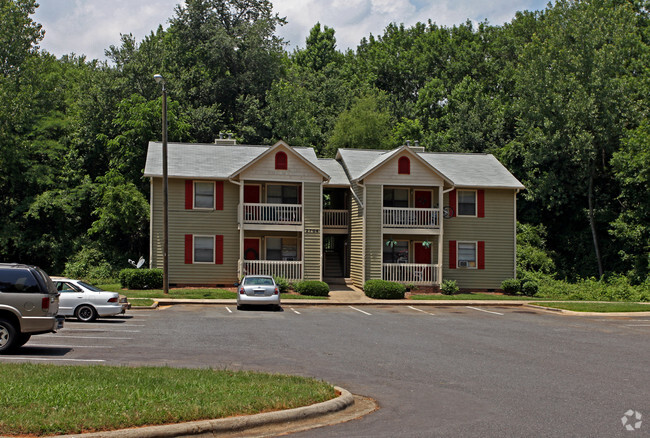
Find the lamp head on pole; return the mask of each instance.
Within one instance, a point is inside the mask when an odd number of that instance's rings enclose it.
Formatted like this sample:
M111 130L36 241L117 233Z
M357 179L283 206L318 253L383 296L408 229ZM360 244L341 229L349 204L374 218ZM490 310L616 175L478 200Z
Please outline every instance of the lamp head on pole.
M161 74L155 74L154 76L154 80L158 83L162 83L163 85L165 84L165 80Z

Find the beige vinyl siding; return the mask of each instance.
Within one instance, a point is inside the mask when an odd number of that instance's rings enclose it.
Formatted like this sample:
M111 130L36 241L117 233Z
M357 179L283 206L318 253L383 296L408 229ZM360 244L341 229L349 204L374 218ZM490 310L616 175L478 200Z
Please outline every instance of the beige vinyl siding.
M239 233L237 225L237 208L239 200L239 186L224 181L224 210L185 210L185 180L172 178L169 183L169 284L232 284L237 278L237 263L239 256ZM223 235L223 264L185 264L185 234L202 235ZM152 225L152 267L162 268L162 178L153 178Z
M353 183L352 188L357 196L351 196L351 215L350 238L351 242L350 257L350 274L353 284L359 287L363 287L363 247L364 243L363 234L363 210L357 201L357 198L363 200L363 190L357 185Z
M365 243L366 247L365 260L365 279L381 279L382 271L382 217L383 189L382 185L374 184L365 184L366 196L366 214Z
M239 175L239 179L244 180L258 180L271 181L294 182L321 182L323 179L322 175L316 170L305 162L296 152L285 147L279 147L246 169ZM281 151L287 154L287 169L283 170L275 169L275 155Z
M303 204L304 226L305 231L304 236L303 280L321 280L321 252L322 254L321 226L322 192L320 183L304 183L303 190ZM311 232L307 230L315 230L318 232Z
M438 186L443 184L442 178L435 174L428 166L412 155L406 152L402 152L389 160L365 178L364 182L368 185L373 184L387 184L417 186ZM398 174L398 159L403 156L407 156L410 161L410 174Z
M444 220L443 273L443 280L456 280L460 288L471 289L500 289L502 280L513 277L514 265L515 237L514 226L515 216L513 196L515 191L508 189L485 189L485 217L456 217ZM460 268L449 269L449 240L464 241L485 241L485 270ZM444 205L449 205L448 192L444 199Z

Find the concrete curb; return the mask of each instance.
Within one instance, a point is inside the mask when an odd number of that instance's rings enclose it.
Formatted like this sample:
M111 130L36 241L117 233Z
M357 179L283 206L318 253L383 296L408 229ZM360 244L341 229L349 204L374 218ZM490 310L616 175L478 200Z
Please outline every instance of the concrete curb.
M281 411L211 420L205 420L168 425L150 426L129 429L58 436L59 438L161 438L209 434L216 435L235 432L272 424L309 419L345 410L354 404L354 396L346 390L335 386L340 395L334 399L308 406Z

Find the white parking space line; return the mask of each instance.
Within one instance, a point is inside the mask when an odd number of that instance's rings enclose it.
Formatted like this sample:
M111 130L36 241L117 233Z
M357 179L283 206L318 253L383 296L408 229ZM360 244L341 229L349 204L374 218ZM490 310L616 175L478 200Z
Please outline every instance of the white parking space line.
M91 359L72 359L58 358L36 357L31 357L9 356L4 357L0 356L0 359L15 359L19 360L42 361L56 361L79 362L105 362L105 360Z
M352 309L367 315L372 315L372 314L359 309L352 306L347 306L350 307Z
M412 306L408 306L408 308L427 314L432 315L436 315L433 313L427 312L421 309L416 308Z
M108 328L124 328L141 327L145 327L144 323L141 325L121 324L113 324L93 323L77 323L65 321L65 328L73 328L91 327L91 324L93 328L101 327Z
M294 313L300 315L301 313L297 311L293 308L290 308Z
M228 312L229 313L233 313L231 309L230 308L226 306L227 307L225 307Z
M122 337L104 336L82 336L68 335L60 333L55 334L44 334L38 336L45 337L56 337L60 339L62 338L87 339L100 339L121 340L132 340L133 338Z
M52 344L35 344L29 343L25 345L28 347L36 347L40 348L44 347L63 348L95 348L108 349L115 348L112 346L102 346L94 345L90 346L78 345L74 345Z
M650 327L650 324L627 324L629 325L625 325L628 327Z
M70 332L95 333L103 333L107 332L114 333L140 333L140 330L113 330L109 328L105 329L96 329L74 328L69 328L65 329L65 328L61 330L65 330L66 332Z
M467 308L482 312L494 314L503 316L504 314L502 313L490 311L474 307L468 306L466 306Z

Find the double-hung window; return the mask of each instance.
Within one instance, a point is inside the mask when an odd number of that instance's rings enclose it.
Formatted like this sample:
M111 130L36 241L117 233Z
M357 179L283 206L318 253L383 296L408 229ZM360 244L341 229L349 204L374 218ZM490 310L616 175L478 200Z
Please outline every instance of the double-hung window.
M194 209L214 209L215 193L215 189L214 182L206 182L194 181Z
M193 259L194 263L214 263L214 257L215 253L214 249L215 240L214 236L194 236L194 255Z
M458 267L471 268L477 268L477 246L476 242L458 242Z
M298 240L294 238L266 237L266 260L275 260L294 261L298 260Z
M457 190L457 216L476 216L476 190Z

